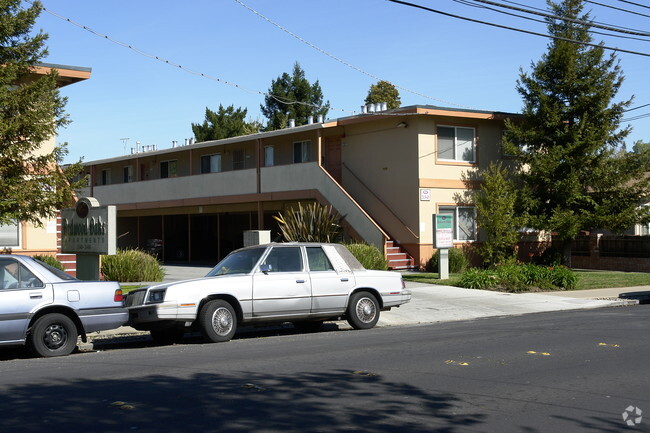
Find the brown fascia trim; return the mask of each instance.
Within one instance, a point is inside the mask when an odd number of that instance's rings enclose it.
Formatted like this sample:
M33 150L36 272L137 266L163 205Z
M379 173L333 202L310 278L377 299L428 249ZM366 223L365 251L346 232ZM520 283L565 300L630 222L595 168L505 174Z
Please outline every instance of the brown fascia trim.
M59 76L57 81L60 88L71 84L89 79L91 75L91 68L51 64L40 64L32 67L32 72L37 75L45 75L49 73L53 70L56 70Z
M374 121L379 119L398 118L402 115L426 115L431 116L491 120L502 120L521 117L521 115L516 113L494 112L477 110L457 109L444 107L426 106L410 106L381 112L362 114L340 119L337 122L338 126L342 126L361 123Z

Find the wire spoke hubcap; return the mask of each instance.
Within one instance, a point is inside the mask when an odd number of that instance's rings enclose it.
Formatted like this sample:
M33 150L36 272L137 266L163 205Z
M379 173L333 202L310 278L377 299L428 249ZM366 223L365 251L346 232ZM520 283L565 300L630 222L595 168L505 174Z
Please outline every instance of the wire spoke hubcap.
M233 318L230 312L227 308L221 307L216 309L213 315L212 320L212 325L214 330L217 334L222 336L228 334L232 330L233 324Z
M357 315L360 320L365 323L369 323L373 321L375 317L376 313L376 309L374 303L368 298L363 298L358 301L356 308Z

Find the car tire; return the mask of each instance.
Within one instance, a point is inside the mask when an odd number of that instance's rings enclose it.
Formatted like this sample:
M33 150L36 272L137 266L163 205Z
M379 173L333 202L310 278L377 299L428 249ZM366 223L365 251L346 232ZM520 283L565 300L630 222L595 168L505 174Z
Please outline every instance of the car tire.
M167 328L165 329L158 329L150 330L150 334L154 342L159 345L169 345L180 342L185 334L185 330L181 328Z
M322 329L323 321L297 321L292 323L294 327L298 332L305 333L312 333L317 332Z
M32 328L30 336L30 345L33 351L38 355L44 357L65 356L73 352L77 345L78 331L74 322L68 317L62 314L54 313L43 315L37 320Z
M213 300L206 303L199 313L199 323L202 331L205 337L212 342L225 342L231 340L235 333L237 328L237 317L234 309L230 303L224 300Z
M375 326L379 319L380 311L379 303L374 295L368 292L356 292L351 297L347 309L347 322L355 329L369 329Z

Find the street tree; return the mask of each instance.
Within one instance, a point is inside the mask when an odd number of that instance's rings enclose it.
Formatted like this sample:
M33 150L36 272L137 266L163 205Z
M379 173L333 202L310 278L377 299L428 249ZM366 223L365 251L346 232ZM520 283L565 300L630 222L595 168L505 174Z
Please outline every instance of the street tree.
M614 54L606 55L602 46L586 45L592 41L589 31L591 22L590 14L583 14L583 0L567 0L555 2L548 0L551 18L546 18L550 40L547 51L538 62L532 63L530 74L521 71L517 86L524 103L522 120L507 121L503 142L504 152L518 157L517 175L520 181L521 211L527 218L527 227L554 233L561 240L564 265L570 265L572 240L583 230L602 229L620 232L641 221L648 219L648 207L639 206L648 192L648 179L643 175L649 168L637 154L620 152L624 139L630 131L629 127L620 128L621 117L632 100L613 102L623 81L623 74Z
M275 130L287 127L289 119L295 119L296 126L307 124L310 117L321 115L325 117L330 109L329 102L323 104L323 95L318 79L313 85L308 81L303 70L296 61L291 75L285 72L271 83L264 105L260 106L262 114L268 119L266 130Z
M381 80L371 86L365 101L366 104L386 102L388 109L400 108L401 102L398 89L391 83L387 81Z
M218 110L215 112L206 107L205 114L205 118L202 124L192 123L192 130L197 141L200 142L227 138L256 133L262 129L261 122L250 120L246 121L247 109L241 107L236 109L231 105L225 108L220 104Z
M645 142L641 140L638 140L634 142L632 151L640 156L647 161L650 162L650 142Z
M64 111L66 99L59 94L57 83L58 73L54 70L46 74L36 74L35 67L47 54L46 41L48 36L42 32L32 34L32 28L42 9L41 2L34 2L28 9L21 8L21 0L0 0L0 204L0 224L16 224L20 221L30 222L38 226L42 225L42 219L55 217L58 210L71 204L73 190L84 184L85 179L78 179L82 169L80 162L62 168L61 164L67 152L66 145L55 146L51 151L43 145L55 136L57 129L68 124L69 120Z
M519 231L523 226L523 221L516 209L518 197L516 186L508 170L500 163L492 162L487 169L481 171L481 176L483 180L479 189L473 191L477 214L477 223L485 237L478 250L482 257L485 264L489 266L515 262L515 247L520 238Z

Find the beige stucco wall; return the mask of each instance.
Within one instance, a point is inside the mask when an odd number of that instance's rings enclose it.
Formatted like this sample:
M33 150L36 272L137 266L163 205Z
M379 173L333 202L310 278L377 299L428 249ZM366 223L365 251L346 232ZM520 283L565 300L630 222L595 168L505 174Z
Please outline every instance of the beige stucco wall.
M390 236L401 242L415 242L414 237L403 230L405 226L416 232L418 225L417 189L418 185L417 142L418 130L416 118L390 117L380 121L347 125L343 127L342 150L342 159L345 165L342 175L342 184L362 206L369 209L372 217L379 221ZM396 127L402 121L409 123L408 127Z
M424 124L420 130L419 145L419 191L426 189L430 191L430 201L419 200L419 216L420 254L423 261L427 260L433 252L433 214L438 213L438 206L469 204L468 188L477 187L475 183L471 185L463 182L463 178L476 180L477 170L486 169L490 162L501 158L501 152L500 147L503 125L502 121L474 119L462 120L456 119L452 122L448 119L438 118ZM477 140L475 164L442 162L436 159L437 146L435 133L437 125L465 126L474 128Z

